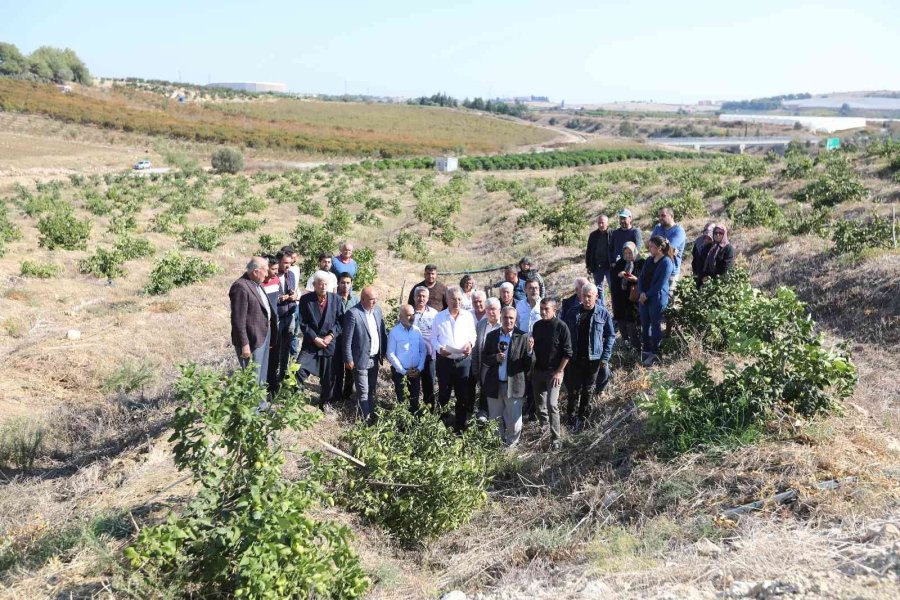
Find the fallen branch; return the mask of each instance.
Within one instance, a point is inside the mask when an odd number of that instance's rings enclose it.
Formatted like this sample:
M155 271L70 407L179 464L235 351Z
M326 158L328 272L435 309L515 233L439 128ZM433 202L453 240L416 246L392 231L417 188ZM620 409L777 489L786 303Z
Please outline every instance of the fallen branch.
M759 500L723 511L721 516L728 517L735 517L747 514L753 511L760 510L768 504L782 505L792 502L798 498L800 491L797 489L790 489L773 496L767 499ZM840 480L830 480L818 483L813 486L815 489L824 490L833 490L838 488L844 484L856 481L856 477L850 477Z
M367 479L365 483L372 485L376 485L388 487L412 488L417 489L423 486L420 484L410 484L395 482L385 482L371 479Z
M327 451L354 464L359 467L365 468L366 467L365 463L356 458L351 455L320 439L315 440L322 445Z
M621 416L617 419L599 436L588 446L587 450L591 450L595 447L615 429L618 427L635 412L637 408L632 402L632 406Z

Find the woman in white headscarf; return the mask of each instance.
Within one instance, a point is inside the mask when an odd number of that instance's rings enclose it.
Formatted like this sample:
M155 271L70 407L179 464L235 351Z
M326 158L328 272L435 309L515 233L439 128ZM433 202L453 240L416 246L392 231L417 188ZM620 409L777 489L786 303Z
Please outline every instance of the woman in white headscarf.
M615 264L611 271L612 281L611 291L614 320L617 328L621 332L623 340L627 340L636 349L641 347L639 324L640 319L636 302L637 297L636 288L639 275L644 264L644 259L640 257L638 249L634 243L629 241L623 245L622 256Z

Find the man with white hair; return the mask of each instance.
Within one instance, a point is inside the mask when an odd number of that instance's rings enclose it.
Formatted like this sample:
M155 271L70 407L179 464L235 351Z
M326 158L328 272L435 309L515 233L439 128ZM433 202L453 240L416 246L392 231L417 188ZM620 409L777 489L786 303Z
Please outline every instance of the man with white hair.
M472 374L470 388L474 398L476 391L476 383L478 388L477 397L478 401L477 410L477 417L479 422L487 420L488 412L487 400L483 388L483 383L480 376L482 372L481 359L481 354L487 334L500 327L500 301L496 298L488 298L485 302L485 316L476 323L476 343L472 353Z
M583 286L589 281L584 277L576 277L573 282L574 292L572 295L563 300L559 312L559 317L563 322L567 322L567 316L570 311L578 308L581 304Z
M299 323L298 334L302 339L298 362L301 367L297 378L302 382L312 373L319 375L320 387L319 407L325 412L331 412L337 397L337 370L340 366L337 341L342 332L343 304L337 294L326 291L330 280L327 272L320 270L312 274L314 293L303 295L299 301Z
M515 286L509 282L503 282L497 287L499 288L498 295L501 305L501 309L510 306L514 308L516 307L515 292Z
M266 385L268 369L270 344L277 334L277 310L260 286L268 274L269 268L268 259L255 256L247 264L245 273L232 284L229 290L231 314L231 337L241 368L247 368L252 363L260 386Z
M327 280L326 291L329 293L337 293L337 276L331 271L332 263L332 256L328 253L320 253L318 256L318 271L325 273ZM307 282L306 290L310 292L314 291L314 274L310 276Z
M436 368L439 387L439 402L442 410L446 408L452 393L456 397L454 430L459 434L465 429L472 407L473 400L470 396L469 382L471 375L471 354L476 341L475 321L471 313L461 309L462 292L459 287L453 286L447 289L446 297L449 307L439 313L433 323L432 345L436 358Z
M486 309L485 305L487 298L486 293L482 290L477 290L472 293L472 307L471 311L477 323L483 318L485 317Z
M353 244L348 241L343 241L340 246L340 253L336 256L332 257L331 264L331 271L334 275L339 277L343 273L349 274L352 279L356 278L358 267L357 261L352 258L354 248Z
M436 377L435 354L432 345L432 339L433 323L439 312L429 304L430 289L424 286L416 286L413 290L414 305L413 322L419 329L425 342L427 351L424 367L421 374L421 386L423 401L426 406L433 409L435 402L435 396L434 389Z
M598 286L592 283L586 283L582 289L582 301L580 309L570 311L567 317L572 340L573 356L566 369L566 376L568 391L567 419L571 422L575 433L582 431L589 407L591 395L595 390L597 394L602 392L609 380L609 362L615 341L615 331L612 318L598 298Z

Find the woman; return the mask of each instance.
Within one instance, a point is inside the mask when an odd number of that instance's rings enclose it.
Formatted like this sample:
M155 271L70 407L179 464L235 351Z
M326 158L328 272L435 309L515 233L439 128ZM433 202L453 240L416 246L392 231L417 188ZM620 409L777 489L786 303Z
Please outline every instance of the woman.
M692 272L697 282L702 272L702 268L701 255L705 247L712 242L713 231L716 223L710 222L705 225L700 237L694 241L692 252Z
M637 305L630 297L633 289L637 287L638 277L646 260L640 257L635 243L630 241L623 244L622 257L615 264L612 270L613 280L611 291L613 311L616 326L621 331L623 339L628 341L635 348L641 348L641 343L639 325L639 315Z
M464 310L472 311L472 294L474 287L474 281L471 275L465 274L459 282L459 286L462 291L462 301L459 307Z
M656 235L651 237L647 245L651 256L644 264L638 279L639 299L639 307L643 353L641 362L645 366L651 366L658 358L659 347L662 337L661 325L663 313L668 305L670 280L674 269L675 249L664 236Z
M712 242L706 245L701 253L699 261L701 266L700 273L697 278L697 285L699 289L708 278L715 278L725 274L733 268L735 253L733 246L729 242L725 225L716 224L713 229Z

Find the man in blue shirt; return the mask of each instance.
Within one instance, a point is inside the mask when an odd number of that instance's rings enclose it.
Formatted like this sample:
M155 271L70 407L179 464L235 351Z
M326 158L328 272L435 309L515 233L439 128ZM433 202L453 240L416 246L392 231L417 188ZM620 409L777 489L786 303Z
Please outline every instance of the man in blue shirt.
M683 228L675 222L674 210L670 207L664 207L659 209L658 216L659 223L653 229L651 236L659 235L666 238L675 249L676 253L674 264L674 271L670 281L670 288L669 292L670 296L674 293L675 285L680 277L682 260L686 242L686 234Z
M339 255L333 257L330 268L331 272L338 276L343 273L348 273L354 280L357 276L358 266L357 262L351 257L354 249L353 244L345 241L341 244Z
M387 358L391 365L391 374L398 403L403 402L404 392L404 378L409 399L409 410L414 413L419 413L419 399L421 384L420 375L424 369L427 350L422 333L414 323L414 308L408 304L400 307L398 324L393 327L388 335L388 345Z

